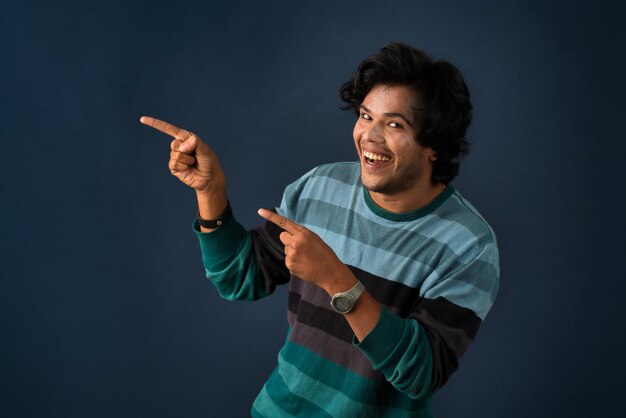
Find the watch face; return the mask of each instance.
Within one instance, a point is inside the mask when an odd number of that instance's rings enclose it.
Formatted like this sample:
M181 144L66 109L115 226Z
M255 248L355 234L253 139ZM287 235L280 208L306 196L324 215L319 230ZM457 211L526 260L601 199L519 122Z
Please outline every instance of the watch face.
M344 313L350 311L352 305L349 299L344 297L339 297L335 299L334 303L334 307L335 307L337 311Z

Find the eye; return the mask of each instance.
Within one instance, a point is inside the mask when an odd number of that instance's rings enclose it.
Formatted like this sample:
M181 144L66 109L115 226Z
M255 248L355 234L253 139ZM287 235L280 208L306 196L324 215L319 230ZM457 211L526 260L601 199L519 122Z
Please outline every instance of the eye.
M390 122L389 125L390 127L395 128L400 128L404 127L399 123L397 122Z
M361 113L361 118L367 120L371 120L371 119L370 115L369 115L365 113Z

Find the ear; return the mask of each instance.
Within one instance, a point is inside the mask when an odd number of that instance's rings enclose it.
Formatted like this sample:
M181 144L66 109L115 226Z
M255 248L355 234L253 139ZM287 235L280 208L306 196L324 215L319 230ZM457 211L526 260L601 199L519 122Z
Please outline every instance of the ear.
M431 149L430 152L431 150L429 157L428 157L430 162L435 162L438 158L436 153Z

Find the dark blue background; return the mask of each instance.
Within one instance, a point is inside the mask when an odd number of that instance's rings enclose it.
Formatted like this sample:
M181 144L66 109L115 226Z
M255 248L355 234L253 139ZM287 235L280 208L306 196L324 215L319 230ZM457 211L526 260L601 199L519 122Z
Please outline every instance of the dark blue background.
M0 416L127 417L238 417L247 415L250 404L273 368L286 331L286 289L258 303L223 302L203 275L198 245L190 227L195 214L194 194L168 174L168 138L138 124L141 114L158 116L198 133L217 151L228 177L230 198L239 219L249 228L258 224L257 207L278 205L284 186L319 163L355 159L351 136L353 115L339 110L338 86L349 77L359 61L390 41L406 41L454 63L463 71L473 96L475 115L470 134L474 147L455 185L482 212L497 232L501 250L501 285L498 300L456 374L434 402L439 417L555 417L624 416L624 328L626 205L624 189L626 75L624 9L620 2L546 1L368 1L262 2L224 1L2 2L0 88L2 155L0 166Z

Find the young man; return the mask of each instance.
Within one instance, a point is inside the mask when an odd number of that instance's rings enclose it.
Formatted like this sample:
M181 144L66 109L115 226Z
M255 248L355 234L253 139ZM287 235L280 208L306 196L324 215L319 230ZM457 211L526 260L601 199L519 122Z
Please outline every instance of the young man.
M225 178L214 152L194 134L147 116L140 121L172 136L170 171L197 193L200 214L194 225L200 240L206 273L224 298L254 300L271 294L277 285L289 283L288 338L279 355L278 365L252 406L252 416L343 417L431 417L430 402L433 392L445 384L474 337L495 298L498 286L499 267L495 235L479 213L449 184L458 172L459 158L468 151L465 133L472 116L468 90L459 71L449 63L432 60L423 52L402 44L390 44L361 63L352 80L341 86L341 97L358 116L353 135L360 162L330 164L315 168L286 188L281 205L274 211L258 210L267 223L248 232L232 216L226 193Z

